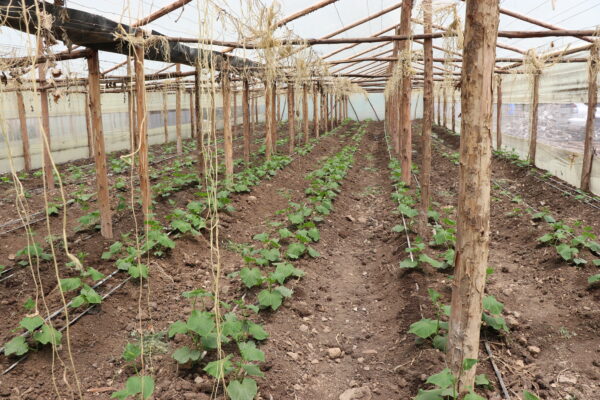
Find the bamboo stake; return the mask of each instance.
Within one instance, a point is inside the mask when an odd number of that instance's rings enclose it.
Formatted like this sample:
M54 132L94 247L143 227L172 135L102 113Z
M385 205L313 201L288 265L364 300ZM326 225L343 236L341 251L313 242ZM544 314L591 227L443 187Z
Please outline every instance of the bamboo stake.
M531 114L530 137L529 146L528 159L532 165L536 166L537 133L538 133L538 120L539 98L539 86L541 71L539 71L533 74L533 97Z
M426 239L428 235L427 223L430 204L431 159L431 139L433 116L433 56L432 39L425 39L424 44L424 56L425 64L424 69L425 73L424 78L423 107L423 119L421 143L422 150L421 171L421 197L420 232ZM432 0L423 0L424 26L424 33L431 32L432 18Z
M49 190L53 190L55 186L52 164L51 153L51 147L50 128L49 115L48 94L47 89L40 90L41 112L41 129L42 127L41 137L43 153L43 167L46 183ZM42 86L45 86L46 78L46 68L45 64L39 64L38 68L39 78L42 83ZM38 56L42 54L42 39L38 38Z
M502 118L502 80L501 75L497 75L497 103L496 128L497 128L496 132L497 150L502 150L502 130L501 126Z
M100 216L101 235L107 239L112 239L113 237L108 178L103 129L100 88L100 74L98 52L97 50L92 52L91 56L87 58L89 79L89 105L94 141L94 155L96 170L96 181L97 193Z
M23 151L24 167L26 171L31 171L31 158L29 142L29 138L26 117L26 113L23 96L22 92L20 90L16 92L19 119L20 123L20 127L22 146Z
M598 73L600 69L599 61L600 55L600 42L596 42L592 47L590 51L590 63L588 73L588 105L584 144L583 163L581 181L581 190L590 191L591 172L592 173L594 151L593 142L595 117L597 102L598 87L597 83Z
M176 84L177 88L176 89L176 142L177 154L180 155L183 153L182 132L182 127L181 125L182 121L181 98L181 89L180 78L176 78ZM181 72L181 65L177 63L176 68L176 72L179 73Z
M232 112L233 116L232 135L234 137L236 137L237 127L238 123L237 116L238 118L237 111L237 93L234 88L231 92L232 92L233 100L233 105Z
M242 103L243 119L243 132L244 160L247 165L250 160L250 119L249 96L249 84L248 79L244 79L243 82Z
M271 115L270 115L272 127L272 150L273 154L277 154L277 149L278 129L279 127L277 121L276 105L277 87L276 82L273 82L272 86L271 103L272 101L271 108Z
M447 345L450 370L458 378L459 397L463 397L474 384L476 366L465 371L464 364L465 359L479 359L479 345L483 299L489 248L490 226L491 154L491 122L493 73L499 15L499 0L466 0L466 19L464 35L463 83L461 88L462 114L460 156L457 234L455 262L455 273L452 290L451 312Z
M225 169L226 177L229 178L233 175L233 153L232 140L231 117L231 105L230 92L231 90L229 76L228 72L226 70L221 75L223 109L223 117L224 147Z
M134 28L140 27L146 25L175 10L182 7L187 4L193 0L177 0L171 4L161 8L155 12L146 17L139 20L132 24L131 27Z
M137 132L139 136L138 141L140 188L142 199L142 209L144 220L149 220L151 203L150 185L148 173L148 147L147 116L146 99L144 69L144 47L139 45L134 45L134 63L137 113ZM142 37L142 32L138 31L135 37ZM147 232L148 227L145 223L144 228Z
M278 28L287 24L288 23L293 21L315 11L333 3L337 2L339 0L324 0L300 11L293 14L277 22L276 27Z

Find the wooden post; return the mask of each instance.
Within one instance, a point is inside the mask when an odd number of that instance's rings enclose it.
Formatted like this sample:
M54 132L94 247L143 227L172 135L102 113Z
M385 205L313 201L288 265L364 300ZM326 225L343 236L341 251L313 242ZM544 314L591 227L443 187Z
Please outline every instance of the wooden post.
M49 118L48 93L47 89L40 89L41 111L41 129L42 127L41 137L43 153L43 167L47 188L52 191L55 187L51 155L50 123ZM38 67L40 86L46 86L46 63L41 63ZM38 56L42 55L43 48L42 41L44 39L38 38Z
M250 114L251 132L251 136L255 129L255 124L257 123L257 119L255 113L257 99L256 96L252 97L251 97L250 104ZM248 96L252 96L250 92Z
M294 82L289 80L288 85L288 96L287 100L288 104L288 119L289 149L289 155L293 154L295 147L295 103Z
M447 90L445 85L442 90L443 102L443 125L446 129L447 127Z
M272 85L265 81L265 155L267 160L271 159L272 147L272 140L273 132L272 117Z
M244 160L247 165L250 160L250 119L249 96L249 83L248 79L244 79L243 82L242 103L243 119L243 148Z
M183 150L182 145L182 139L181 124L182 120L181 109L181 91L180 78L176 78L176 140L177 154L181 155ZM181 72L181 65L176 63L176 72L179 73Z
M314 137L319 138L320 134L319 129L319 93L318 86L315 82L313 89L313 121Z
M92 50L92 54L87 58L88 68L88 89L89 108L91 115L91 124L93 132L94 155L96 170L96 182L98 202L100 214L101 228L101 235L107 239L112 239L113 237L107 168L103 130L100 87L100 80L99 59L97 50Z
M236 137L237 127L238 124L237 119L237 93L235 89L235 88L231 90L233 97L233 105L232 112L233 116L232 133L232 137Z
M421 168L421 199L420 232L426 239L428 234L427 224L428 218L428 212L430 205L431 157L431 139L433 119L433 54L432 39L424 39L424 82L423 105L423 120L421 140L422 153ZM423 0L424 29L424 33L432 33L432 0Z
M200 61L196 60L195 65L194 84L196 100L195 104L197 121L196 143L198 158L198 172L201 177L205 171L204 164L205 163L204 156L204 140L205 136L204 121L204 111L202 107L201 76L201 66Z
M325 93L323 93L323 104L324 124L324 131L326 132L330 131L329 124L329 116L328 99L328 95Z
M501 127L502 115L502 78L499 73L497 76L497 102L496 125L496 130L497 150L501 150L502 146L502 131Z
M309 139L309 126L308 103L308 88L307 84L303 84L303 105L302 103L303 109L302 111L303 115L303 123L304 143L308 143Z
M273 155L277 153L278 126L277 120L276 105L277 87L276 82L273 82L271 96L271 102L272 100L271 109L271 116L270 114L272 129L272 149Z
M19 114L20 128L21 138L23 151L24 167L26 171L31 171L31 156L30 151L28 131L26 117L26 113L23 96L22 92L19 89L16 93L17 98L18 116ZM86 106L86 111L88 111L87 108L87 103Z
M590 191L590 186L594 148L593 145L595 114L596 112L598 87L597 83L598 73L600 69L600 65L599 61L600 55L600 42L596 40L590 51L590 59L588 85L588 105L584 144L583 163L581 181L581 190Z
M411 107L411 97L412 79L411 75L407 73L403 73L402 80L400 104L400 141L402 180L407 186L411 186L412 149L412 132L410 111ZM411 30L411 17L413 4L413 0L404 0L401 9L401 18L399 30L400 35L409 35ZM411 41L404 41L399 44L399 53L410 50Z
M229 178L233 175L233 153L232 140L231 117L231 102L230 95L231 89L230 84L229 73L226 68L221 75L223 109L223 119L224 127L223 125L224 139L224 147L225 169L226 177Z
M441 91L438 91L437 104L437 125L440 126L441 126L441 117L442 113L441 106Z
M163 101L163 114L164 136L164 144L168 143L169 139L168 126L168 95L166 90L165 89L162 93Z
M196 120L195 115L194 96L194 92L192 89L189 94L190 111L190 126L191 130L190 135L191 138L194 138L196 131Z
M280 99L278 94L276 90L275 89L274 96L276 107L276 113L275 111L276 117L276 122L279 123L280 121L281 108Z
M134 89L128 83L128 97L129 124L130 144L130 152L137 150L138 138L137 125L136 108L134 96ZM127 76L132 76L131 65L131 60L129 56L127 56Z
M475 366L466 371L463 366L466 359L478 359L482 308L489 248L490 229L491 143L492 90L499 12L499 0L467 0L461 92L462 110L457 231L454 279L452 283L452 298L447 350L451 371L458 379L460 393L458 398L463 398L468 388L474 388Z
M255 118L254 120L257 125L258 125L259 121L259 113L258 108L259 110L258 103L258 98L257 96L254 100L254 108ZM254 128L253 129L254 131Z
M452 94L452 132L456 133L456 87L453 87Z
M137 118L137 128L139 148L139 169L140 189L142 200L142 210L145 221L150 218L151 199L149 178L148 173L148 144L146 94L145 87L144 62L144 47L137 44L134 48L134 62ZM142 37L142 31L137 31L136 37ZM143 228L147 231L148 227L146 224Z
M536 162L535 162L537 142L538 119L539 97L539 86L541 71L536 71L533 75L533 94L531 114L531 122L530 137L528 159L531 164L535 166Z
M88 154L88 158L92 158L94 155L94 146L93 129L91 125L90 106L89 93L86 93L85 95L84 114L86 125L87 140Z

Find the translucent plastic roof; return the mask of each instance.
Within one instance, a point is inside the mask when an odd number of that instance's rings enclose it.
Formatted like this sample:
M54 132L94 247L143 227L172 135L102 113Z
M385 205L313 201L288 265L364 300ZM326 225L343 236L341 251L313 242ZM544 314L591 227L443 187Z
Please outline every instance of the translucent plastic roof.
M195 0L183 7L149 24L146 28L156 30L169 36L197 38L200 34L218 40L237 41L241 39L238 28L249 22L245 15L249 0L222 0L200 1ZM500 7L567 29L595 29L600 18L600 0L503 0ZM290 29L300 38L319 38L365 17L374 14L399 2L395 0L340 0L290 23L280 30ZM173 0L104 0L100 1L82 0L66 0L65 5L129 24L173 2ZM500 38L499 42L525 50L536 48L539 53L550 50L557 50L569 45L574 46L586 44L581 39L566 37L559 38L511 39ZM12 55L25 55L36 47L31 37L28 44L26 35L8 28L1 28L0 47L3 56ZM389 13L343 33L335 37L360 37L371 36L399 22L400 8ZM544 28L501 14L499 30L544 30ZM282 18L315 4L321 0L289 0L279 2ZM86 76L85 64L81 59L62 63L64 69L74 75ZM109 53L101 53L101 69L105 70L123 61L125 56ZM361 44L333 56L331 60L351 57L377 44ZM464 3L457 0L433 0L434 8L450 4L458 4L459 14L464 22ZM313 48L320 55L328 53L347 45L318 45ZM149 72L161 70L168 64L148 61L146 67ZM497 57L521 57L517 52L498 48ZM236 49L233 54L253 59L255 55L252 50ZM413 18L419 18L422 0L415 0ZM264 0L252 0L264 5L271 5L274 1ZM413 33L421 33L423 28L419 25L413 25ZM391 48L391 44L375 50L374 54ZM436 49L434 57L442 57L443 53ZM59 44L54 51L60 52L65 48ZM126 69L122 68L113 73L124 74ZM412 49L421 50L420 44L414 44ZM442 39L436 39L433 43L440 45ZM214 46L215 51L224 49Z

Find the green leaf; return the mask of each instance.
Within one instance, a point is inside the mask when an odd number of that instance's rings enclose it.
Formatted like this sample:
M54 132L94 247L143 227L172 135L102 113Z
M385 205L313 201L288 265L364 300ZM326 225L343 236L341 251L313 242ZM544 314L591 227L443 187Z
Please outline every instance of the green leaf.
M428 288L428 294L432 302L433 303L435 303L441 298L441 294L434 289L430 288Z
M504 330L502 331L508 332L509 330L508 326L507 326L505 321L504 318L500 317L494 317L490 316L483 312L482 317L483 321L488 325L494 329L498 331Z
M412 260L409 258L405 258L400 264L400 268L409 269L416 268L418 265L418 261L416 260Z
M44 320L41 316L37 315L36 316L30 317L26 317L22 318L19 324L19 325L25 329L30 333L34 331L44 324Z
M409 333L412 333L419 337L424 339L428 338L437 332L438 328L438 321L429 319L425 318L410 325Z
M270 307L272 310L276 310L280 307L282 303L283 297L279 292L275 291L269 291L267 288L258 294L259 303L262 307L266 308Z
M450 369L448 367L439 373L431 376L426 380L426 383L432 384L442 389L445 389L453 386L456 382L456 378L452 374Z
M432 342L434 348L435 348L443 352L445 352L447 347L447 336L443 335L435 335Z
M126 382L125 389L119 391L112 394L111 398L124 399L130 396L134 396L141 393L143 399L147 399L151 397L154 391L155 386L153 378L149 376L131 376Z
M231 400L252 400L256 395L258 391L256 381L250 378L244 378L241 382L236 380L230 382L227 387L227 394L230 396Z
M288 298L292 296L294 291L284 286L279 286L275 288L275 292L276 291L281 294L284 298Z
M84 296L86 301L90 304L99 304L102 302L102 298L94 289L87 285L83 285L83 287L80 292L81 295Z
M308 235L312 240L314 242L318 242L320 239L320 233L318 228L314 227L308 230Z
M62 338L62 334L53 327L45 323L42 327L41 331L35 332L33 336L36 341L42 344L47 344L51 343L56 346L60 345Z
M308 246L307 249L307 251L310 257L312 258L316 258L320 257L320 253L316 250L310 246Z
M247 375L252 376L263 377L264 373L261 371L259 366L254 364L242 364L242 368L243 368Z
M486 375L487 374L479 374L481 375L476 375L475 380L475 385L483 386L487 386L491 384L489 380Z
M187 322L187 328L201 336L206 336L214 329L215 325L214 319L212 314L208 312L201 312L197 310L193 310Z
M207 364L203 370L216 379L220 379L227 375L234 370L233 364L230 360L232 357L232 355L228 355L224 359L213 361Z
M486 296L483 300L483 308L488 311L493 315L499 315L502 313L504 306L502 302L497 301L495 297L493 296Z
M302 213L293 213L295 214L290 214L288 217L288 219L292 224L297 225L302 224L304 221L304 217Z
M578 251L577 249L570 246L567 244L563 243L555 247L557 251L565 261L570 261L577 253L578 255Z
M400 204L398 207L398 209L402 214L408 218L412 218L418 215L418 211L405 204Z
M540 400L539 397L532 393L526 390L524 390L523 395L523 400Z
M94 282L102 279L106 276L92 267L89 267L86 273L86 276L90 277Z
M397 224L399 225L395 225L392 229L392 231L397 233L401 233L405 231L405 229L404 225L403 225Z
M433 267L437 269L441 268L445 265L443 263L430 257L426 254L420 254L419 259L420 262L425 262L429 264Z
M13 354L19 356L26 354L29 350L29 348L25 338L22 336L17 336L12 339L5 344L4 352L6 356Z
M128 273L135 279L142 278L148 278L148 267L144 264L138 264L136 265L130 265L128 269Z
M419 391L417 395L414 399L415 400L444 400L444 398L441 394L445 391L443 389L425 390L419 389Z
M306 247L304 244L300 243L291 243L288 248L286 254L287 257L293 259L297 259L306 251Z
M600 259L596 259L591 262L595 265L593 266L599 266L600 268Z
M186 322L180 320L175 322L169 327L168 334L169 338L171 338L177 334L185 334L188 332L188 328Z
M264 329L262 326L251 321L248 321L248 333L255 339L261 341L267 339L269 335Z
M552 240L553 240L554 236L550 233L548 233L538 238L537 240L542 243L546 243Z
M141 357L141 349L139 345L132 343L127 343L123 352L122 357L126 362L132 362L136 360L140 355Z
M286 228L281 228L283 229L279 229L278 231L280 238L284 239L293 236L293 234L290 230Z
M83 305L87 302L85 297L81 295L77 295L79 296L74 297L69 305L73 308L77 308Z
M252 288L252 287L261 285L264 279L261 270L255 267L256 268L249 269L248 267L244 267L240 272L240 277L242 281L248 288Z
M276 269L270 276L271 279L283 284L288 277L292 276L296 277L300 277L304 276L304 271L296 268L290 263L284 262L286 263L277 263Z
M78 289L82 284L81 279L79 278L66 278L64 279L60 279L60 285L61 291L66 292Z
M464 371L468 371L472 368L477 364L478 360L476 359L475 359L468 358L463 360L463 369Z
M263 242L267 242L269 239L269 235L266 233L262 233L254 235L253 240L255 240L265 243Z
M244 360L249 362L256 361L264 362L265 360L264 352L257 348L255 343L251 341L247 342L243 342L237 344L241 355Z
M588 284L593 284L597 282L600 282L600 274L596 274L591 276L588 278Z
M464 400L486 400L486 398L482 397L473 392L469 392L471 393L466 394L464 398Z
M198 361L201 355L200 351L196 349L190 349L187 345L178 349L173 353L172 357L180 364L185 364L191 361Z

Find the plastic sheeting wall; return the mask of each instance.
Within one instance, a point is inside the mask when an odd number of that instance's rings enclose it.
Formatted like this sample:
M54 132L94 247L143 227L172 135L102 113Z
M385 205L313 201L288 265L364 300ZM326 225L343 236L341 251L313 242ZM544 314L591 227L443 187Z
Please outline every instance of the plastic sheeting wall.
M50 137L53 160L58 164L88 157L88 144L85 114L85 105L86 97L84 93L71 93L55 101L49 96ZM24 163L16 96L15 92L0 93L0 173L10 172L10 157L16 170L24 169ZM102 95L102 118L106 151L111 152L130 149L129 119L127 93L106 93ZM29 91L23 93L26 112L32 168L40 168L42 164L42 145L40 131L40 98ZM164 143L163 92L147 92L148 126L149 144ZM181 92L182 123L181 130L183 139L191 137L190 111L190 93ZM176 140L176 93L168 93L167 98L168 122L168 141ZM222 127L222 99L219 94L215 100L217 104L217 127ZM259 120L264 120L264 97L258 99ZM241 95L238 93L238 123L241 123ZM208 98L202 98L202 104L208 104ZM208 111L204 106L204 117Z
M537 148L535 165L576 187L580 186L582 168L585 128L587 113L588 81L588 69L586 63L560 63L544 69L540 79L539 94ZM505 151L513 151L523 159L527 159L530 137L533 76L528 74L502 75L502 116L501 120L502 146ZM600 196L600 110L597 110L594 131L594 145L596 153L593 163L590 190ZM460 100L458 92L455 99L456 107L456 130L460 132ZM493 104L493 144L496 149L496 115L497 105ZM452 99L448 95L447 127L451 128L451 109ZM435 100L436 116L438 104ZM498 98L494 92L494 102ZM436 95L442 92L438 89Z

